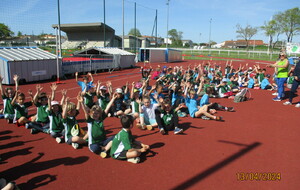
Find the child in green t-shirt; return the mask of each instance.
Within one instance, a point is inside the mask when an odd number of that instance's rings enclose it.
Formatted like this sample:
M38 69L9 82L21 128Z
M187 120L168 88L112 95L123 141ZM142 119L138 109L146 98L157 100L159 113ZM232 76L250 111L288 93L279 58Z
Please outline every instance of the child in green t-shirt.
M46 93L41 91L43 88L38 84L36 87L37 92L36 93L33 99L33 102L36 107L37 107L36 120L33 122L28 123L28 128L31 128L31 134L35 134L39 132L43 132L48 134L50 133L49 129L50 125L49 114L48 107L52 105L48 104L48 99L49 97L51 101L54 100L55 96L55 92L57 88L57 86L54 82L50 87L52 91L51 95L48 97Z
M287 79L287 88L291 89L294 79L293 72L289 72L289 75Z
M131 132L131 129L133 125L133 121L134 121L133 117L129 115L122 115L121 117L121 121L122 127L121 131L116 135L115 136L113 140L111 149L110 154L114 159L117 159L122 160L127 159L128 162L135 163L139 163L140 159L139 157L141 153L146 152L149 148L149 146L135 140L134 139Z
M28 114L28 107L32 106L32 101L26 102L25 101L25 94L18 91L17 91L12 101L11 100L11 105L12 105L15 111L15 113L14 124L15 122L17 126L25 126L27 122L28 123L30 122ZM30 94L30 95L32 99L32 94Z
M50 129L49 127L50 133L50 135L54 138L55 138L57 143L61 143L64 139L64 127L62 121L62 106L61 106L65 100L67 92L67 90L63 89L62 92L62 98L60 104L59 102L54 100L52 102L50 97L48 97L48 108L50 124L49 123Z
M96 154L100 154L101 157L104 158L107 156L107 152L111 147L114 136L107 138L103 123L116 97L115 93L112 98L106 107L106 108L103 112L102 108L98 105L94 105L91 109L88 109L83 103L83 99L79 97L79 101L81 104L85 114L85 118L87 122L88 130L88 144L90 151Z
M101 85L101 83L102 82L98 81L96 91L97 98L98 100L98 105L103 109L101 110L105 110L110 100L110 95L111 97L110 90L106 87L108 86ZM109 90L108 92L106 91Z
M183 132L183 128L179 128L178 122L178 118L177 111L184 106L181 104L175 109L174 110L172 106L170 100L166 99L162 104L161 109L156 109L155 112L155 118L159 129L161 134L165 134L169 131L174 131L174 134L178 134Z
M1 96L3 100L4 107L3 111L4 117L7 121L8 123L12 123L15 116L14 108L13 107L11 103L12 100L15 94L15 91L19 90L18 89L18 81L19 77L18 75L14 75L13 79L15 82L15 90L14 89L10 87L5 89L5 90L3 89L2 84L3 79L0 74L0 86Z
M78 100L77 107L74 103L69 101L69 98L67 98L63 105L62 120L64 126L65 134L65 142L70 145L75 149L79 149L79 144L86 144L86 141L88 137L88 134L86 133L80 128L76 119L76 117L79 113L80 106L80 102L82 98L81 96L81 92L78 93L77 100ZM72 134L72 131L78 131L78 133L76 134Z

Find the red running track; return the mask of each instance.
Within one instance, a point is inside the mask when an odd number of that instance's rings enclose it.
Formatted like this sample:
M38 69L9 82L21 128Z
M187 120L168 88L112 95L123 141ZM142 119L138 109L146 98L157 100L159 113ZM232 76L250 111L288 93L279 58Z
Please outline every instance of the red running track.
M151 146L151 151L142 157L142 162L136 165L122 161L118 161L111 158L103 159L99 156L92 154L87 147L76 150L66 144L58 144L49 136L45 134L32 135L24 128L19 128L11 124L6 124L4 120L0 120L0 152L2 160L0 166L0 177L16 181L22 189L116 189L268 189L284 189L295 190L300 188L300 167L299 162L300 152L298 148L300 131L299 124L299 110L293 106L285 106L280 102L273 102L271 92L260 90L251 90L253 100L237 104L227 99L211 99L226 106L234 106L237 112L218 112L217 115L223 116L225 122L208 121L199 119L193 119L189 117L180 119L180 124L184 129L184 134L178 136L171 134L164 136L160 135L157 130L151 131L144 131L134 128L133 132L139 140ZM111 79L114 88L121 86L127 81L132 82L140 79L140 74L125 75L131 73L138 73L140 69L131 69L114 72L110 74L104 72L94 76L96 81L100 80L104 82ZM68 88L68 96L74 99L80 89L72 78L59 85L56 99L60 99L60 90ZM107 118L105 122L105 127L109 136L117 133L120 129L119 118ZM190 61L186 62L163 64L161 65L185 65L199 63L201 61ZM35 90L35 84L29 84L20 86L22 91ZM280 174L281 179L265 176L265 173L273 173ZM251 65L258 61L236 61L234 65L244 64L247 62ZM50 92L49 83L41 83L45 91ZM77 119L83 119L82 112ZM85 123L81 121L80 126L85 127ZM113 75L120 75L117 77L108 78ZM253 175L258 175L252 181ZM218 65L225 62L218 61ZM32 107L31 113L35 112ZM294 100L299 100L298 96Z

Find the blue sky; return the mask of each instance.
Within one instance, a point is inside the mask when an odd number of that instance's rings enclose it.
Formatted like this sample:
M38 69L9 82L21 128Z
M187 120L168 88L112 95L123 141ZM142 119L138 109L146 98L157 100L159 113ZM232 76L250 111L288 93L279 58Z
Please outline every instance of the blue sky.
M261 26L275 14L281 11L300 6L300 0L294 0L282 1L276 0L212 0L208 1L200 0L170 0L169 7L169 30L174 29L183 32L183 39L189 39L196 43L200 42L208 42L209 36L210 19L212 19L211 26L211 40L215 41L219 43L228 40L237 40L236 25L240 24L245 27L248 24L252 26ZM50 26L57 23L57 0L0 0L0 23L4 23L10 27L16 34L19 30L24 34L56 33ZM167 0L125 0L125 35L134 27L134 2L137 2L137 28L141 31L142 35L151 35L155 17L155 10L158 9L158 35L161 37L166 37L167 29ZM61 23L80 23L103 22L104 18L103 9L103 0L60 0L61 14ZM106 24L115 29L117 35L122 35L122 0L106 0ZM263 33L263 31L259 31L252 39L259 39L264 40L267 44L268 38ZM295 36L292 42L300 42L300 36ZM285 35L281 35L279 39L286 40Z

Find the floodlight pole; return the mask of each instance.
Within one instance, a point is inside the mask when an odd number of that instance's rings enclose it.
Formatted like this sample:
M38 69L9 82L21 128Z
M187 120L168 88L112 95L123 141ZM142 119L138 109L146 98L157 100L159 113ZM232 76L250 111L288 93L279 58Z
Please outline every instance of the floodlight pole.
M122 50L124 50L124 0L122 0Z
M199 46L201 46L201 32L199 35Z
M155 40L156 48L158 44L157 43L157 19L158 11L156 8L156 22L155 26L156 24L155 31Z
M137 29L136 28L136 1L134 4L134 27L135 31L134 29L135 42L134 51L136 56L137 39L136 32Z
M60 22L60 5L59 0L57 0L58 14L58 26L56 34L58 33L58 39L55 41L57 41L56 44L56 50L58 51L57 54L57 82L55 82L59 84L60 82L61 84L60 79L60 72L59 68L60 62L59 58L63 59L62 58L61 50L62 52L61 45L61 37ZM57 47L57 43L59 47L58 49Z
M211 48L211 26L212 18L210 18L210 19L209 23L210 21L209 32L209 48Z
M169 26L168 27L169 23L169 1L171 0L167 0L167 35L166 44L166 48L168 48L168 40L169 42L168 37L168 32L169 28L168 30Z
M105 13L105 0L103 0L103 4L104 14L104 47L106 47L106 32L105 29L106 31L106 26Z

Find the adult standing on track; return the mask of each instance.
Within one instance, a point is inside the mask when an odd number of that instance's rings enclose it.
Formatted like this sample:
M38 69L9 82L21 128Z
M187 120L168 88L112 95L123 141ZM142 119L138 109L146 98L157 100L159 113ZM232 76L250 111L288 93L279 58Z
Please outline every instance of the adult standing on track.
M289 99L288 101L283 104L286 105L292 105L292 101L295 93L298 88L298 87L300 84L300 62L299 60L296 64L296 65L293 71L294 80L292 84L292 87L290 92ZM298 102L295 107L300 108L300 102Z
M284 96L285 96L284 91L284 84L286 81L288 77L288 68L289 64L286 53L281 51L279 60L275 63L274 64L270 64L269 67L273 67L276 68L277 72L277 84L278 88L277 92L278 94L276 98L273 98L274 101L281 101Z

